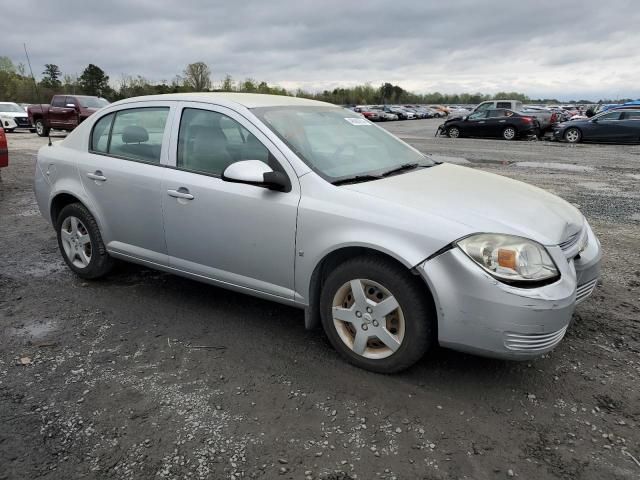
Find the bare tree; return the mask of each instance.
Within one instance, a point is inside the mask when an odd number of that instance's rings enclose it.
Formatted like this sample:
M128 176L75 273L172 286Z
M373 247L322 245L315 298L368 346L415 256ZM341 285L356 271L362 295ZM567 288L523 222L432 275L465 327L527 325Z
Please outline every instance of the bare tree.
M184 77L184 86L194 91L206 91L211 89L211 72L208 66L203 62L197 62L187 65L183 73Z

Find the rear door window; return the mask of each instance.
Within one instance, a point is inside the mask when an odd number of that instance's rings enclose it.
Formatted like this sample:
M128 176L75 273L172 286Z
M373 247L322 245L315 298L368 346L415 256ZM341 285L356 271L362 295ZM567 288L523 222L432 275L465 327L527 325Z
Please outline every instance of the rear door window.
M108 153L109 140L109 136L111 132L111 126L115 114L112 113L103 117L97 121L93 128L91 139L91 143L90 150L99 153Z
M498 102L497 101L496 108L501 109L510 109L512 106L511 102Z
M640 120L640 110L636 111L625 112L625 119L632 120Z
M169 111L169 107L145 107L133 109L121 110L103 117L94 125L91 137L90 151L101 153L131 160L152 163L160 163L162 140Z

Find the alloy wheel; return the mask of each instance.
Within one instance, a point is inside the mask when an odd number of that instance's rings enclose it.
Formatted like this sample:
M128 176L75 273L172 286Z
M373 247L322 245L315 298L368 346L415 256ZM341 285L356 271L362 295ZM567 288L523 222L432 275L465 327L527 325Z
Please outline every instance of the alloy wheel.
M460 136L460 132L458 128L454 127L450 127L448 131L448 136L451 138L457 138Z
M580 139L580 133L577 129L574 128L568 129L565 134L565 140L570 143L577 143Z
M44 127L42 122L41 121L37 121L35 125L36 127L36 131L38 135L42 135L44 131Z
M507 127L503 132L503 137L507 140L511 140L515 138L516 134L516 133L515 129L511 127Z
M334 326L342 342L356 354L369 359L382 359L393 355L400 347L403 341L405 333L405 321L403 312L398 302L391 292L382 285L371 280L363 279L355 279L343 284L334 295L332 306L332 314Z
M92 250L92 245L89 233L87 229L80 219L74 216L68 216L63 221L61 227L61 238L63 247L65 254L71 263L78 268L86 268L89 264L91 260Z

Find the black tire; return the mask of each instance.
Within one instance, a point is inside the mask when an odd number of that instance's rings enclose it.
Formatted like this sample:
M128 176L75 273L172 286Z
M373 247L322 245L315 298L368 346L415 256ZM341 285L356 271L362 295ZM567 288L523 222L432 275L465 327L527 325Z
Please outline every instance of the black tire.
M449 127L446 131L447 136L450 138L459 138L462 136L461 133L460 129L457 127Z
M564 133L563 138L567 143L571 143L574 144L579 143L582 139L582 134L580 130L578 128L574 127L569 127Z
M60 251L65 261L71 270L83 279L97 279L106 275L112 268L115 260L108 254L100 233L97 223L94 218L84 205L80 203L73 203L64 207L56 220L56 232ZM91 253L90 260L87 266L83 268L76 266L68 256L63 245L61 230L64 222L67 217L75 217L80 220L89 235L91 243Z
M502 134L502 138L509 141L514 140L517 138L518 134L517 129L512 126L508 126L503 129Z
M43 119L39 119L35 121L35 128L37 135L41 137L45 137L49 136L50 128L45 125Z
M436 330L436 322L429 293L426 286L419 278L412 275L402 266L389 259L372 256L352 258L337 267L328 275L323 285L320 297L320 308L323 327L333 347L349 362L361 368L375 372L389 374L404 370L420 360L435 342ZM365 279L378 283L388 290L396 299L402 310L404 321L404 336L397 350L385 358L373 359L357 354L342 340L334 324L332 308L334 297L344 284L355 279Z

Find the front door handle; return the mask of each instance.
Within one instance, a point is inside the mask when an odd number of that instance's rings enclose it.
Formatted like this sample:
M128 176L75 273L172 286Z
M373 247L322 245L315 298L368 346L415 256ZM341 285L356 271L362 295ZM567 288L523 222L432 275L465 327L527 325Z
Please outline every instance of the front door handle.
M176 190L172 190L172 189L167 190L168 195L172 197L177 198L189 200L193 200L194 196L188 192L190 191L184 187L180 187L180 188Z
M100 170L97 170L93 173L87 173L87 177L93 180L103 182L107 180L107 179Z

